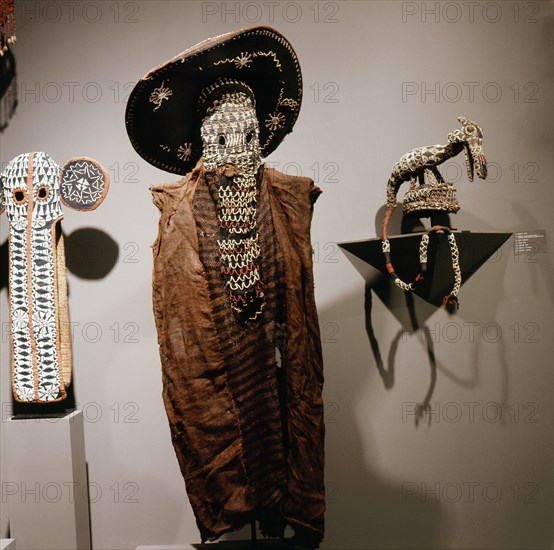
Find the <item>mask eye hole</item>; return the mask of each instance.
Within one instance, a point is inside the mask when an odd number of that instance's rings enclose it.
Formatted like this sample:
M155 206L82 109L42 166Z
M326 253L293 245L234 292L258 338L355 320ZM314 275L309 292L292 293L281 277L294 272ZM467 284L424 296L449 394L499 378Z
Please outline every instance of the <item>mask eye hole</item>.
M14 189L12 193L13 198L17 205L18 204L23 204L25 201L26 197L26 193L24 189Z
M246 142L250 144L254 137L254 133L253 131L249 131L246 136Z
M222 146L224 146L226 144L226 140L224 135L222 134L221 133L218 137L218 144Z
M40 186L37 190L37 199L42 200L43 200L47 199L49 195L49 191L47 187L43 185L44 186Z

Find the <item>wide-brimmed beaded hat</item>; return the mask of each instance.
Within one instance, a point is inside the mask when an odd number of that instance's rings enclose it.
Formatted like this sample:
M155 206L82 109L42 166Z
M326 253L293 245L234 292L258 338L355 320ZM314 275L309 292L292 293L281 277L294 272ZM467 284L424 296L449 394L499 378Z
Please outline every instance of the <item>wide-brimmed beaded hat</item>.
M182 175L191 171L203 152L199 128L206 110L205 99L208 90L210 98L219 84L224 85L227 93L235 83L238 91L243 91L245 85L252 90L256 105L256 112L260 127L260 142L262 155L267 157L292 130L298 116L302 97L302 76L297 56L289 42L280 33L269 27L257 26L225 34L202 42L148 72L135 86L130 95L126 111L126 126L133 148L149 163L163 170Z

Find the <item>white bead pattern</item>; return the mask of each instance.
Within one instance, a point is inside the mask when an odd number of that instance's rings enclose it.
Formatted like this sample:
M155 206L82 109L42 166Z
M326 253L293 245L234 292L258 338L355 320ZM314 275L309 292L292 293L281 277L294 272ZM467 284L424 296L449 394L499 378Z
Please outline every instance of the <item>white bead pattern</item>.
M259 141L259 127L253 101L243 92L225 94L210 107L201 127L203 146L204 165L209 171L229 164L239 169L236 175L221 178L218 189L217 204L218 217L224 238L218 240L222 274L229 292L230 306L241 318L245 317L249 320L256 319L264 307L262 284L258 264L260 253L256 223L257 201L257 186L256 175L262 162Z

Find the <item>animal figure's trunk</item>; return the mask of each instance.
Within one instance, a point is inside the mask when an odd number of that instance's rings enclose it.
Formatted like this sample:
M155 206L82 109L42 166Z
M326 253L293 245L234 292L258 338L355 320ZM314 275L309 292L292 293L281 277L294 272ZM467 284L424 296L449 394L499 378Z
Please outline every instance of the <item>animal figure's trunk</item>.
M487 175L487 162L481 145L476 143L469 142L464 144L464 148L466 163L467 173L469 181L473 181L474 177L474 170L480 179L486 179Z
M50 402L64 400L71 375L71 357L65 271L65 258L61 228L61 211L55 219L48 215L48 206L36 203L36 183L43 177L35 171L34 155L30 155L15 169L20 171L13 175L22 182L26 181L27 204L25 217L10 225L9 244L9 263L10 269L9 302L11 322L12 378L14 398L21 402Z
M41 402L61 400L66 397L65 386L69 384L71 375L71 353L69 339L69 326L65 272L65 259L60 221L38 228L27 227L23 230L15 230L10 233L9 246L10 276L10 313L12 322L11 341L13 353L13 386L15 399L22 402ZM26 253L32 246L32 254L28 257ZM29 220L28 226L33 223Z
M399 185L393 178L389 178L387 185L387 208L382 225L381 230L381 240L388 240L388 226L397 205L397 196Z

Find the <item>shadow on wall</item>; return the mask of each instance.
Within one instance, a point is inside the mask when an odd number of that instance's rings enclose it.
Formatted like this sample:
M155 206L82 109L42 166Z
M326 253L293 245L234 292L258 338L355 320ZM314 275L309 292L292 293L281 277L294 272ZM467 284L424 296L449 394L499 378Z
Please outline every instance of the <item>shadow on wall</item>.
M115 240L109 235L103 231L95 228L81 228L68 235L64 235L66 268L79 278L87 280L97 280L106 277L116 264L119 256L119 247ZM72 372L73 377L72 382L67 389L67 398L63 401L51 403L23 403L15 401L12 395L12 410L14 416L24 415L41 416L48 416L63 413L75 408L75 371ZM0 271L0 291L9 287L9 279L8 262L9 256L8 239L0 247L0 265L4 267ZM67 292L70 296L70 288Z
M380 456L378 445L371 433L378 431L370 414L360 425L359 410L361 388L375 388L373 372L375 367L386 391L394 387L395 381L396 354L406 335L424 342L425 355L429 366L429 376L426 394L414 396L413 402L420 402L414 413L416 424L432 420L425 412L432 401L433 393L442 376L469 390L479 388L482 343L479 339L472 345L464 375L453 371L448 357L440 357L443 347L436 349L428 324L437 307L412 294L401 291L392 280L353 255L344 253L366 280L364 293L346 295L340 302L332 304L319 312L323 334L327 325L340 325L341 333L350 337L335 340L336 345L325 345L326 393L340 404L340 424L328 423L327 466L336 478L327 480L328 510L328 527L325 547L332 548L352 543L352 548L440 548L453 528L440 503L430 499L424 502L404 497L402 484L379 475L379 467L372 465L372 456L368 456L368 449L375 448L375 458ZM487 284L487 293L479 300L479 312L486 311L486 319L497 319L499 306L505 297L504 286L498 283L499 274L506 272L509 255L505 251L490 260L498 284ZM505 344L500 341L498 345L499 403L507 406L510 388ZM393 316L393 326L381 330L375 315L374 295L378 297ZM454 224L476 228L480 231L495 230L489 223L464 213L463 217L453 218ZM459 319L471 319L477 309L463 304L455 316ZM400 233L401 219L395 216L391 224L391 235ZM376 225L381 221L384 208L376 215ZM394 335L384 341L382 333ZM501 424L510 416L503 413ZM365 332L368 341L362 340ZM386 462L386 456L378 460Z
M344 336L331 345L325 335L327 324L340 323L341 334L354 335L363 334L363 328L359 327L360 316L353 316L353 312L359 311L363 296L349 295L339 302L321 310L319 315L324 334L324 359L326 367L326 392L328 396L332 391L332 400L341 404L340 408L326 398L326 468L331 473L326 480L327 507L326 522L326 536L322 548L380 549L395 548L438 548L440 544L439 538L444 536L446 519L440 503L431 499L424 504L417 500L403 497L403 487L401 482L383 478L377 466L372 465L373 457L379 457L379 445L375 433L379 430L370 416L361 426L359 416L360 392L369 386L373 377L370 350L361 342L357 349L367 349L368 356L356 351L356 346L349 337L346 343ZM394 368L383 374L383 379L388 384L394 384Z
M438 309L412 293L400 291L390 278L371 268L372 276L366 279L366 284L364 301L366 322L366 330L377 369L386 389L392 389L394 382L394 359L401 337L407 334L411 336L421 331L420 340L425 342L430 369L430 381L427 393L414 412L416 426L423 420L431 421L431 415L426 418L437 379L437 368L445 376L460 386L469 389L477 387L479 382L479 359L481 340L477 339L473 347L469 361L470 375L464 378L453 372L435 354L432 337L426 321ZM389 348L386 365L372 324L373 293L378 296L383 303L397 319L401 326ZM487 294L480 299L480 306L487 311L487 318L497 319L496 311L505 294L501 284L487 285ZM508 367L505 346L502 342L498 347L499 351L498 361L501 383L499 402L502 407L509 407L509 388ZM489 222L464 213L463 219L453 216L453 225L477 228L479 232L495 230ZM497 273L505 273L509 257L500 250L490 258L491 263L498 263ZM396 214L391 221L392 234L399 234L405 227L401 209L397 208ZM375 228L378 233L387 205L383 205L375 216ZM348 255L355 267L363 274L358 258ZM456 313L456 317L464 317L468 308L463 308ZM503 413L501 423L505 423L508 414ZM461 263L462 274L465 268ZM462 286L466 281L462 277ZM463 285L461 291L463 301Z
M64 234L66 268L79 278L87 280L97 280L106 277L116 264L119 256L119 247L117 243L110 235L99 229L93 228L81 228L68 235ZM0 265L5 266L0 272L0 291L9 287L9 275L8 270L9 256L8 239L0 247Z
M405 301L405 311L409 320L404 320L401 325L389 348L386 368L381 353L379 343L376 337L372 321L373 293L377 294L387 307L392 303L391 295L396 288L393 282L387 276L381 276L374 280L366 281L364 306L365 312L365 325L377 369L387 390L394 386L395 374L395 358L400 340L407 332L412 334L418 331L422 331L430 368L430 380L428 389L423 400L418 403L414 412L416 428L430 410L430 405L437 379L437 367L432 336L425 322L437 308L418 299L417 309L413 294L406 292L404 297ZM427 420L430 424L430 415Z
M81 279L90 280L98 280L107 276L117 262L119 255L119 247L115 240L109 235L103 231L95 228L81 228L76 230L68 236L65 237L65 246L66 266L69 271Z

